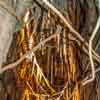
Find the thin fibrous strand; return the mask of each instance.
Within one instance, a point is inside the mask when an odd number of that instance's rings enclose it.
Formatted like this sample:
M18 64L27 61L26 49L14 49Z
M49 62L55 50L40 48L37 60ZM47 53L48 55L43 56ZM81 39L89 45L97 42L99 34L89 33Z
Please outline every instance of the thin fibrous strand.
M99 62L100 62L100 57L93 51L96 54L96 58L95 55L93 55L93 58L95 58ZM83 50L87 55L89 55L87 48L84 45ZM43 9L47 11L47 9L43 7ZM35 2L38 3L38 2ZM42 5L41 5L42 8ZM67 20L70 21L70 20ZM79 39L81 39L79 38ZM82 40L81 40L83 42ZM36 1L36 0L35 0ZM33 18L32 18L33 19ZM68 19L69 19L69 18ZM70 24L71 25L71 24ZM78 34L79 35L79 34ZM97 58L98 57L98 58Z
M82 48L84 52L88 55L88 53L89 55L88 50L85 46L86 45L82 45ZM40 4L39 3L39 2L35 0L36 4L38 4L38 6L39 6L45 10L47 12L48 11L45 7ZM77 45L81 46L80 41L79 42L73 35L69 34L74 38L75 38L75 41L79 44ZM71 21L70 21L68 16L67 15L68 18L67 18L70 25L72 25ZM99 60L100 58L96 58L93 54L93 58L95 59L95 57L98 62L99 62ZM83 41L81 41L81 42L85 42ZM80 34L79 33L79 35L80 35ZM85 43L83 43L83 44L84 44Z
M89 45L89 55L91 67L92 71L92 76L91 74L92 77L81 84L85 85L91 82L95 79L95 68L92 56L92 43L95 37L98 30L100 26L100 15L98 19L98 20L93 32L91 38L90 36Z
M56 33L52 35L46 39L42 41L31 50L29 51L25 54L19 59L16 61L12 63L7 65L0 69L0 72L1 74L5 71L9 69L13 69L14 68L18 65L24 60L28 58L26 57L31 54L33 52L37 51L41 46L42 45L43 45L50 40L54 38L59 34Z
M87 47L89 47L89 44L86 42L85 41L83 37L70 25L66 19L61 13L60 11L55 8L51 3L50 5L50 2L46 0L42 0L50 9L58 15L65 24L70 30L70 31L76 35L86 46ZM93 54L94 59L96 59L99 63L100 61L100 57L92 48L92 51L94 55Z
M4 5L6 4L2 1L0 1L0 7L2 7L4 9L13 16L20 22L21 22L21 20L16 14L12 8L8 7L6 6L8 5Z

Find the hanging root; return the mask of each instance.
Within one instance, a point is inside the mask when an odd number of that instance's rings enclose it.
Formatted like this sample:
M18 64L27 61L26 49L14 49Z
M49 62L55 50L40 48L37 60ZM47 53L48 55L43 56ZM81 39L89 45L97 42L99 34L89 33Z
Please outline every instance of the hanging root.
M82 84L85 85L91 82L95 79L95 68L93 60L92 49L92 43L95 37L100 25L100 15L98 19L98 20L93 32L91 38L90 36L89 45L89 55L91 66L92 73L92 77L90 79L86 80L83 81Z

